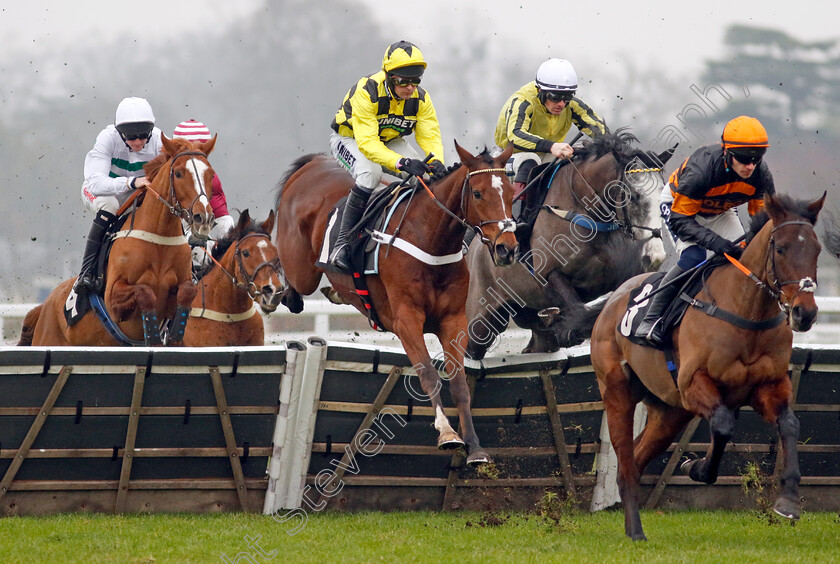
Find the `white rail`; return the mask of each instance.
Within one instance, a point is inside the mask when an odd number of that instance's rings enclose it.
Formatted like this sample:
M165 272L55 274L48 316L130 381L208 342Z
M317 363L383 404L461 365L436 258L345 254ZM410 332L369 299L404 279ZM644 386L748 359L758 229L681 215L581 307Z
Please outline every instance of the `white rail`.
M373 345L400 346L397 338L393 334L377 332L367 327L364 320L354 308L334 304L322 299L307 299L302 314L292 314L281 306L277 311L264 317L267 325L266 344L280 344L288 339L300 339L313 334L332 341L347 341ZM19 336L19 324L28 311L38 304L0 304L0 344L14 344ZM822 321L818 319L815 327L807 333L795 333L795 343L840 344L840 320L828 320ZM518 352L526 343L530 333L522 329L512 328L504 333L504 350L500 349L503 353ZM840 297L816 297L821 314L840 314ZM297 328L284 330L282 326L300 327L301 319L314 318L310 329ZM429 346L435 349L434 338L429 335ZM7 326L8 321L15 322Z

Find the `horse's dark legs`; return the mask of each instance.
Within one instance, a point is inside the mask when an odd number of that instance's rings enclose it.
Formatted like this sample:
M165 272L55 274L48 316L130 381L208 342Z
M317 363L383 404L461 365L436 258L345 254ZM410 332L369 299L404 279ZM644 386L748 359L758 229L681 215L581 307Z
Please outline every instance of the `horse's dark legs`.
M493 308L489 307L485 309L470 322L468 326L468 340L466 348L466 355L473 360L478 360L483 359L490 346L495 342L499 335L506 330L509 322L509 312L499 304L498 308ZM509 305L506 307L513 307Z
M648 409L647 422L643 432L635 441L634 456L640 475L652 459L662 453L670 446L677 435L695 415L681 408L668 405L660 401L645 401Z
M694 376L687 390L682 390L683 402L692 412L709 420L712 439L712 443L704 458L683 463L682 469L687 472L693 480L710 484L714 483L717 479L720 462L726 445L734 433L735 420L733 412L723 404L722 399L714 383L705 371L697 371Z
M799 485L801 477L797 453L797 447L800 427L798 419L789 406L792 396L792 386L790 380L786 377L774 383L759 387L754 393L752 405L765 419L772 423L775 415L775 421L781 441L784 464L780 478L780 494L774 505L774 511L781 516L791 519L798 519L800 515Z
M522 353L539 352L555 352L561 348L578 344L590 336L592 327L564 327L562 321L544 329L538 324L532 327L532 339ZM561 317L564 312L583 308L584 305L568 277L558 270L554 270L547 277L548 283L545 288L545 298L550 305L559 308Z
M627 375L620 365L616 364L607 374L598 378L606 412L611 441L617 457L618 465L617 482L624 509L625 521L625 534L634 540L647 540L644 534L640 518L640 490L639 486L641 473L634 457L633 422L636 402Z

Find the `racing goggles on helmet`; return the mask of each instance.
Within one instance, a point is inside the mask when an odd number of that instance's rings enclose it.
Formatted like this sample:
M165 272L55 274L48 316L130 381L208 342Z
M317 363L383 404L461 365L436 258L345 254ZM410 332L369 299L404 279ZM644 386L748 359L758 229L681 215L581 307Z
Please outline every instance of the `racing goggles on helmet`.
M560 102L562 101L568 103L571 101L574 96L575 92L573 91L556 91L548 90L543 92L546 99L553 102Z
M756 164L760 163L766 150L766 147L751 147L747 148L738 148L728 149L733 158L743 165Z
M137 122L133 123L125 123L115 126L125 141L130 141L149 138L153 130L154 124L149 122Z
M403 87L412 85L416 86L420 84L422 77L403 77L396 75L391 75L391 78L395 86Z

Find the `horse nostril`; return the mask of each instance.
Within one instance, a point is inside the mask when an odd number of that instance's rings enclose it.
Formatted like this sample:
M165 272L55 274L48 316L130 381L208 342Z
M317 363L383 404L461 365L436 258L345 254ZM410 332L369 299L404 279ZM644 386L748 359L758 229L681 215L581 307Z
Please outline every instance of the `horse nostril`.
M203 224L204 215L200 214L197 213L193 215L193 222L195 225L199 225Z

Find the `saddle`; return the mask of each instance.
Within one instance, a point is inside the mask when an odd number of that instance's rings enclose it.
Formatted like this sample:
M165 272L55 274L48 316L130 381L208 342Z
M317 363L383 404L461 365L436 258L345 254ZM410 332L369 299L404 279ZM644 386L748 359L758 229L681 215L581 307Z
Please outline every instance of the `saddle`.
M125 211L111 224L106 232L96 263L96 276L102 276L102 289L98 296L104 296L104 290L107 284L106 273L107 275L107 265L110 253L114 240L114 234L121 230L130 215L130 211ZM72 288L65 302L64 311L65 319L69 327L76 323L92 308L91 299L88 294L77 295L74 288Z
M635 344L654 348L658 348L646 340L634 336L635 331L647 311L651 301L648 297L654 291L658 289L661 281L664 277L665 272L658 272L652 274L630 293L627 309L618 326L619 333ZM672 329L678 326L690 304L689 300L699 292L708 273L723 262L717 261L711 261L696 269L681 286L676 298L668 307L662 317L664 340L662 350L671 346L670 337Z
M357 293L365 305L371 326L377 330L383 330L370 300L365 275L378 274L378 251L382 242L371 238L372 233L382 230L390 220L398 204L413 195L417 186L416 179L408 182L394 182L384 189L374 192L362 217L355 229L355 237L348 243L350 251L350 262L352 266L354 283ZM337 202L329 217L323 245L315 266L328 271L336 271L335 267L327 262L337 240L347 196Z

